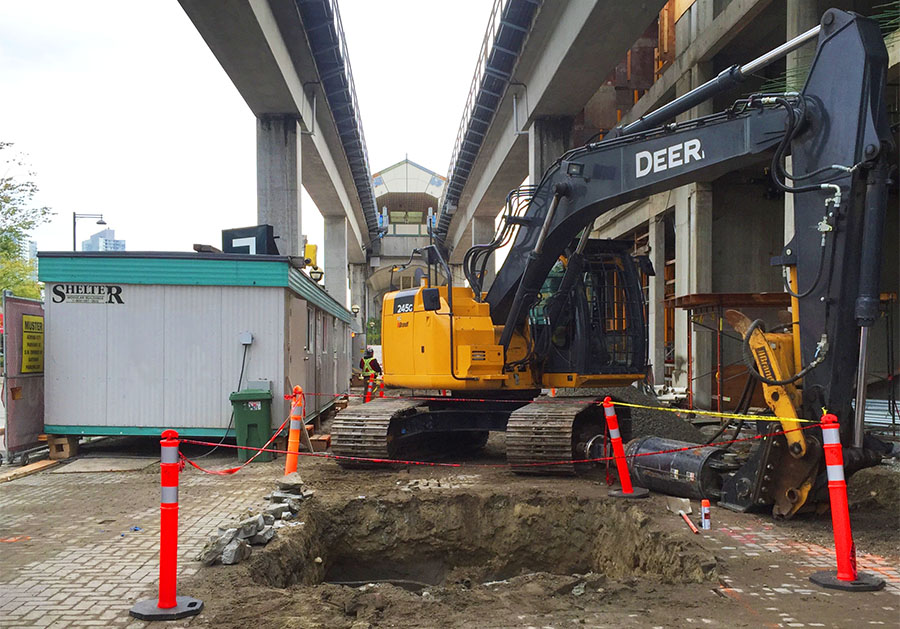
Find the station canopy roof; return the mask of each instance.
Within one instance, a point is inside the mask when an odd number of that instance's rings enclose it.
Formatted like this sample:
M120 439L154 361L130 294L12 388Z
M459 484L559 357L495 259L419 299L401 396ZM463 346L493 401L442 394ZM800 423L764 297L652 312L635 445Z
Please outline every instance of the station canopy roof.
M372 175L378 209L387 208L389 222L393 224L423 224L427 221L428 209L432 208L437 213L439 200L446 184L446 178L406 159Z

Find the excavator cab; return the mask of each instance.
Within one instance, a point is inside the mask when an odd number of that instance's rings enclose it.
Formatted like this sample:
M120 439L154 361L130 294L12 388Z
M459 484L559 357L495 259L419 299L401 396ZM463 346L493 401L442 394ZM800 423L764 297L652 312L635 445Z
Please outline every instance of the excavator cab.
M536 355L542 358L539 367L545 379L555 381L551 386L565 387L571 374L591 375L608 374L643 374L646 368L647 356L647 333L644 301L639 268L631 254L633 243L625 241L590 239L586 246L575 282L568 289L562 286L569 257L560 256L541 288L539 300L529 313L529 326Z

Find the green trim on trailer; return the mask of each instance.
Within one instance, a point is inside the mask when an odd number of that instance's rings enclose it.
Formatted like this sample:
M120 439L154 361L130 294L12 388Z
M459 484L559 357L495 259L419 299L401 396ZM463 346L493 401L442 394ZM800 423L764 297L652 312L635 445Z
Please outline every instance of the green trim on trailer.
M48 425L44 424L44 434L62 435L109 436L147 436L160 437L163 431L172 427L106 426ZM191 437L201 436L218 437L225 436L227 430L219 428L196 428L182 427L176 429L180 436ZM234 430L228 431L233 436Z
M39 280L46 283L108 283L146 285L256 286L273 287L286 286L285 269L288 265L282 262L272 261L261 262L208 259L185 259L114 257L94 258L72 256L68 258L58 257L39 258Z
M353 322L353 315L305 274L290 265L287 257L261 256L247 256L225 255L218 257L213 254L194 255L185 253L127 254L86 255L74 252L70 255L51 252L39 257L39 280L46 283L96 283L145 285L226 286L284 287L328 313L349 324Z

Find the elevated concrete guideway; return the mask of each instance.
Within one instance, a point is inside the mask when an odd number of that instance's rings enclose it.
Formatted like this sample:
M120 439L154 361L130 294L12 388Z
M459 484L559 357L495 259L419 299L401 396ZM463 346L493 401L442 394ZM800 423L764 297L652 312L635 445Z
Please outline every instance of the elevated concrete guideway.
M326 277L330 272L334 296L342 304L346 302L347 263L366 263L365 247L378 227L364 138L336 7L331 0L179 0L185 11L257 118L258 221L274 225L281 254L301 255L300 183L304 186L326 220L326 238L343 242L343 251L325 251ZM325 37L337 41L330 47Z
M546 168L563 152L569 148L572 120L585 106L633 44L653 21L664 4L665 0L580 0L572 2L543 2L537 10L513 70L472 165L464 179L456 204L446 202L442 208L442 225L446 243L451 250L451 262L458 264L473 240L484 241L484 234L493 232L493 221L502 208L507 194L530 175L534 184ZM451 164L448 190L460 190L460 182L454 182L455 163L460 153L458 149ZM524 0L497 0L507 8ZM518 121L513 117L515 98ZM467 112L463 120L463 128L469 121Z

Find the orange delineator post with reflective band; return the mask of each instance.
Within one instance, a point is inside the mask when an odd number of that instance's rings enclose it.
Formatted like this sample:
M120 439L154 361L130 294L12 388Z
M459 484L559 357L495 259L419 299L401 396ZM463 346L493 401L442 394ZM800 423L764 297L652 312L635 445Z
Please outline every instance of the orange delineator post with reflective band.
M179 442L177 432L173 430L167 430L162 434L161 447L161 502L159 595L158 608L173 608L176 604L177 539L178 535L178 500L179 468Z
M385 397L384 390L384 382L383 377L379 379L379 398L383 398Z
M810 576L810 580L820 586L835 589L869 591L878 590L884 587L884 581L878 577L857 571L855 547L852 537L848 506L848 502L838 418L834 415L826 413L822 418L823 447L825 459L837 563L837 571L818 572Z
M299 448L305 415L305 396L300 386L294 385L292 395L286 395L284 398L291 401L291 406L290 423L288 441L288 453L286 457L284 475L296 472L297 468Z
M179 452L179 440L177 431L169 429L161 434L161 494L159 591L157 600L150 599L137 602L130 611L131 616L144 620L175 620L200 613L203 607L202 600L176 595L177 577L178 517L178 489L181 464Z
M616 413L610 397L606 397L602 403L613 449L616 465L621 486L621 490L611 490L608 495L613 497L632 498L643 498L649 496L649 490L642 488L633 488L628 468Z

